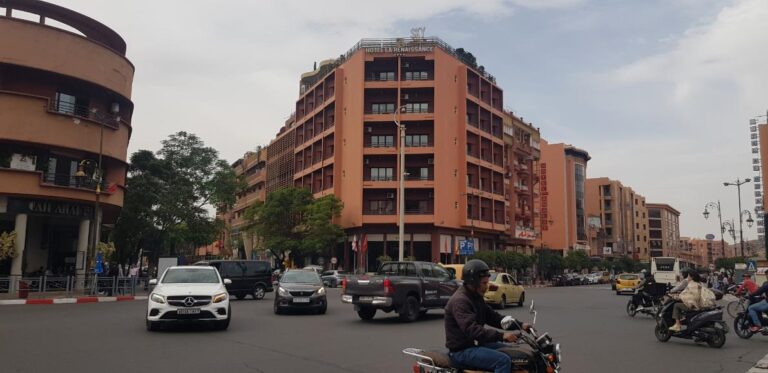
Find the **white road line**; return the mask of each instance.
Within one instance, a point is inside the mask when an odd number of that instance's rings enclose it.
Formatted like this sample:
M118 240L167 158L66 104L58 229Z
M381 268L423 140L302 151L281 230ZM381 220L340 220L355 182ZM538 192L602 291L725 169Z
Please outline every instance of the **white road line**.
M767 354L764 358L757 362L758 363L754 367L748 370L747 373L764 373L768 372L768 356Z

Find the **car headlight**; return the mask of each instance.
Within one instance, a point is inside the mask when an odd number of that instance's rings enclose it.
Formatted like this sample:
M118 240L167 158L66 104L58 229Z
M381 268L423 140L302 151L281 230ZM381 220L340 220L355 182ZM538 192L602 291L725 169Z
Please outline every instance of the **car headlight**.
M162 304L165 304L166 302L165 297L162 295L156 293L152 293L150 297L150 299L154 302Z
M323 295L327 292L326 291L324 287L320 287L317 291L317 294L319 295Z
M288 291L281 287L279 287L278 290L278 294L281 296L287 296L289 295Z
M218 303L223 301L227 299L227 293L219 293L221 294L216 294L213 298L212 304L213 303Z

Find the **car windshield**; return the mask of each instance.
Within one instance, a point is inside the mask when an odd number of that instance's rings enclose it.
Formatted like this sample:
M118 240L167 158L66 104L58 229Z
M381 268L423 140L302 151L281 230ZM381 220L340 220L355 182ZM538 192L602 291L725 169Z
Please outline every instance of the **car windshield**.
M162 280L162 283L219 283L219 278L214 269L201 269L179 268L174 269L169 269L165 274Z
M316 284L320 284L320 280L317 273L308 271L289 271L284 274L280 280L281 283L301 283Z
M622 280L637 280L638 278L638 276L636 275L622 275L618 277Z
M498 276L498 273L494 272L490 274L490 280L488 280L492 282L495 281Z

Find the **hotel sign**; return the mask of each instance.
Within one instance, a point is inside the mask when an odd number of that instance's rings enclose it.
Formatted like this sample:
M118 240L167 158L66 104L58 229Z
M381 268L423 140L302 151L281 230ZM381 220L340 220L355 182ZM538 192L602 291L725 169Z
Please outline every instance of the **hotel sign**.
M371 54L375 54L386 53L391 54L400 55L408 53L425 53L432 52L434 48L433 46L382 46L380 47L366 47L364 52Z
M46 200L32 200L10 199L8 208L9 212L36 215L62 217L71 217L92 219L94 210L93 206L81 204L58 201Z
M534 230L528 228L516 227L515 230L515 237L519 239L532 240L536 239L536 235Z
M539 171L540 179L540 200L541 208L540 223L542 231L548 231L548 220L549 216L548 209L548 201L547 178L547 164L543 162L540 165L540 173Z

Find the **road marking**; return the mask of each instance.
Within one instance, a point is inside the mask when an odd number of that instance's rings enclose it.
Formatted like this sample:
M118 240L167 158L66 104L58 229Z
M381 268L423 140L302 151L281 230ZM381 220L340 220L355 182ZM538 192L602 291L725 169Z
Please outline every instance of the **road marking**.
M768 372L768 355L766 355L759 361L758 361L754 367L749 369L746 373L764 373Z

